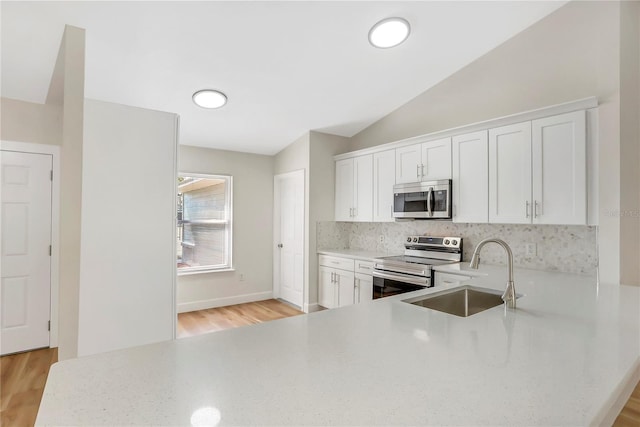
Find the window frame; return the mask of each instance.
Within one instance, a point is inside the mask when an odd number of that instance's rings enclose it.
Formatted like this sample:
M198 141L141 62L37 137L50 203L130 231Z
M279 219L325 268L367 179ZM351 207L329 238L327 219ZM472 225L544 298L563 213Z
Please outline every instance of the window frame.
M176 268L178 276L183 276L196 274L222 272L234 271L233 264L233 175L193 173L179 171L176 177L176 182L179 177L190 177L208 179L225 179L229 187L225 191L225 205L227 208L227 215L226 222L227 232L225 236L226 242L225 246L227 250L227 264L218 266L204 266L186 267L178 268L176 259ZM177 203L176 205L176 232L178 227ZM176 199L179 193L178 183L176 185Z

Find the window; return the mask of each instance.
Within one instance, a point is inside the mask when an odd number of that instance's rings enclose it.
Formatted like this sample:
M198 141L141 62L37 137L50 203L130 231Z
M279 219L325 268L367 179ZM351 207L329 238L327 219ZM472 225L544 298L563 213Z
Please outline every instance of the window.
M177 211L177 265L179 274L230 269L232 265L231 255L232 229L232 176L219 175L180 174L178 178Z

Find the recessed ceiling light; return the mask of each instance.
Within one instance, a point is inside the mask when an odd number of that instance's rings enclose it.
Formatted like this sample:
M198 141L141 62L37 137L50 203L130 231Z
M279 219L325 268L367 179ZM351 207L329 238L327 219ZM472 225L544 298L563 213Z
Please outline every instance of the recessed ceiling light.
M220 108L226 104L227 100L227 96L223 93L219 91L211 89L206 89L195 92L192 97L195 104L203 108L212 109Z
M410 33L410 26L408 21L402 18L395 17L381 20L372 27L369 33L369 40L372 45L379 48L389 48L399 45L407 39Z

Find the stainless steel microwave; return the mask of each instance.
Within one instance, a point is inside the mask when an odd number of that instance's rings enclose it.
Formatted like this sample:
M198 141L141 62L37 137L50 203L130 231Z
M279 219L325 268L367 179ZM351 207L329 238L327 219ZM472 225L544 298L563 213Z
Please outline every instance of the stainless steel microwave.
M399 219L452 219L452 212L451 208L452 204L451 192L452 184L452 180L438 180L394 185L394 208L393 217Z

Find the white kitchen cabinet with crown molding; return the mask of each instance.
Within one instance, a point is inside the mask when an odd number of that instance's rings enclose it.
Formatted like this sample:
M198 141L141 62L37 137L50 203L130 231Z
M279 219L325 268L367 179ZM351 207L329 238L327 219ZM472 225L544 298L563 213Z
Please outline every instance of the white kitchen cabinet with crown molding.
M396 169L396 150L389 150L373 154L373 222L394 222L393 211L394 196L393 187L396 182L395 167Z
M396 149L396 183L406 183L437 180L444 179L451 179L452 175L452 139L448 137L417 144L403 147Z
M452 218L453 222L472 223L488 223L488 132L484 130L453 137L453 189L453 213Z
M335 221L359 221L361 222L372 221L373 215L373 154L365 155L336 161L335 204Z
M586 114L584 110L532 121L532 149L533 207L532 220L533 224L570 224L583 225L587 223L586 126Z
M490 129L489 136L489 222L496 223L531 223L532 194L531 135L531 121Z
M586 132L585 110L569 113L492 129L489 130L489 222L497 223L570 224L582 225L587 223Z

